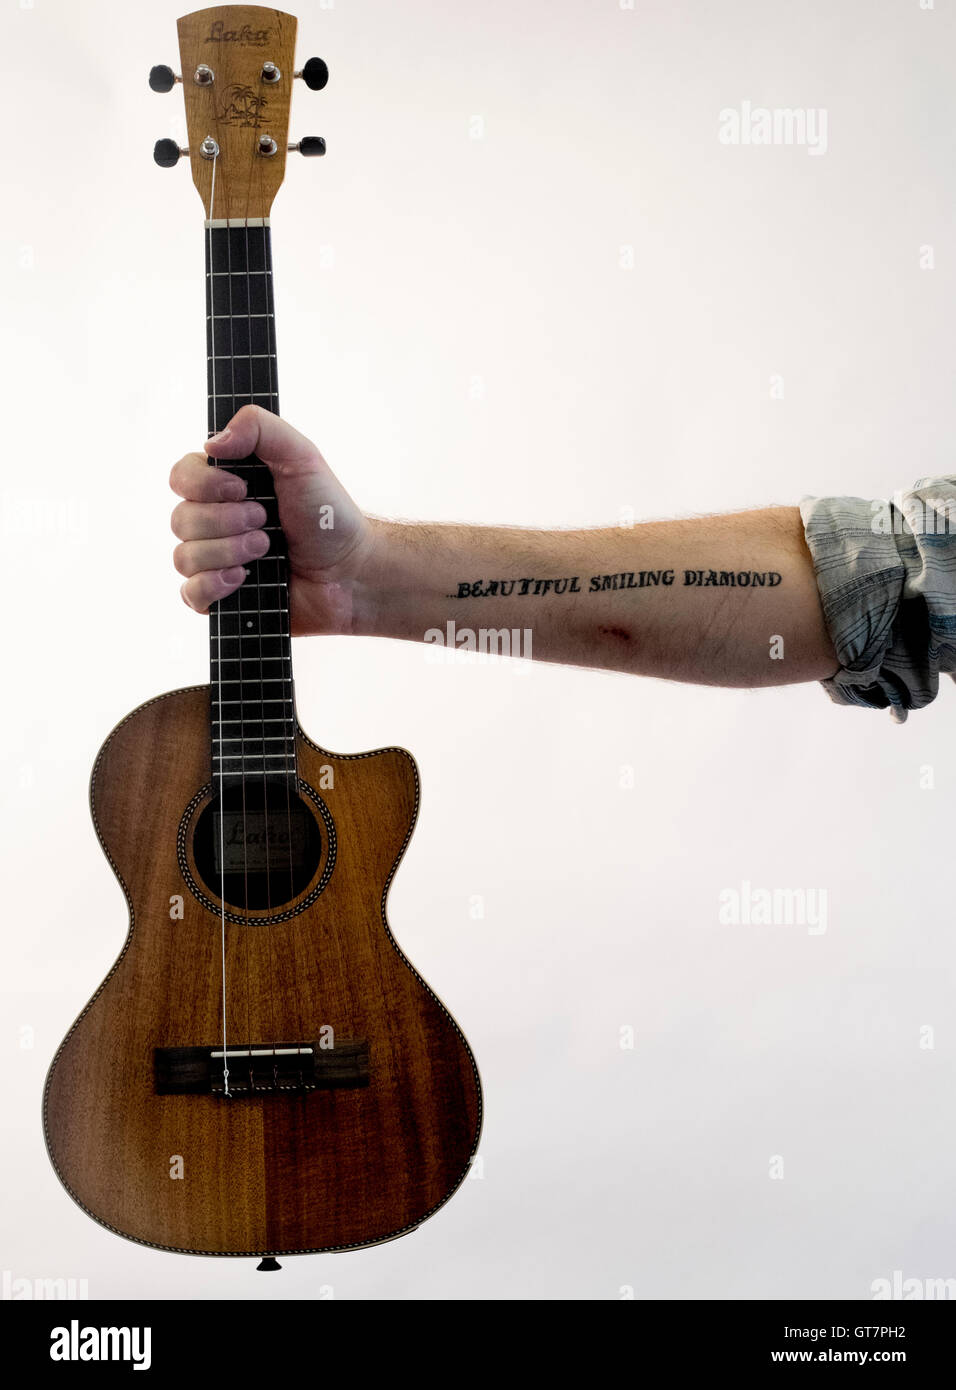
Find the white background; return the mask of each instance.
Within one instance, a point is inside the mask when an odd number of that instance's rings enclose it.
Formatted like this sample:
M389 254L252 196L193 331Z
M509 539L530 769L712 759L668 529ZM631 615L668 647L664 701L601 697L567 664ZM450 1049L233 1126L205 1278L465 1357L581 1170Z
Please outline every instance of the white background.
M145 83L153 62L177 64L176 5L5 0L3 183L3 789L2 1266L14 1278L86 1278L91 1297L379 1298L616 1299L627 1285L640 1298L870 1297L874 1279L954 1277L956 951L946 878L953 837L953 688L900 728L885 713L836 708L814 684L763 692L721 691L555 668L430 666L417 645L342 638L296 643L299 719L315 740L343 752L400 742L415 753L424 780L421 820L389 900L395 935L462 1024L478 1055L487 1098L482 1170L418 1233L370 1252L286 1260L283 1275L260 1281L252 1261L177 1257L125 1243L90 1221L63 1192L45 1156L40 1123L41 1082L58 1042L121 948L127 911L87 816L87 777L99 743L128 710L161 691L207 679L206 624L182 607L170 558L168 468L205 436L201 207L185 163L164 172L150 158L157 136L186 140L181 88L159 97ZM323 94L296 84L291 133L327 136L325 161L291 160L272 218L283 406L370 511L418 518L572 526L795 503L806 493L878 496L953 467L954 16L949 0L924 11L917 0L640 0L628 11L615 0L335 0L334 8L302 2L297 56L324 55L333 75ZM827 109L829 151L721 145L718 113L741 103ZM827 890L828 927L719 925L718 895L742 883Z

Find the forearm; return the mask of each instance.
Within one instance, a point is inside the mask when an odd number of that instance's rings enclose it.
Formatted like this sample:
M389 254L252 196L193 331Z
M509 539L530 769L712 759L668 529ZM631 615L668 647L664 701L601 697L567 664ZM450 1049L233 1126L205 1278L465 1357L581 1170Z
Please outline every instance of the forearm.
M508 528L373 522L373 541L352 597L352 631L415 641L468 642L461 634L504 629L520 633L520 653L544 660L713 685L755 687L824 679L838 667L826 629L798 509L773 508L721 516L639 524L626 528L550 532Z
M238 590L271 544L267 512L228 466L255 454L271 469L288 553L290 631L293 635L354 633L435 642L705 684L751 687L822 680L836 704L891 709L898 721L935 699L941 674L956 675L956 602L952 540L956 477L927 478L893 502L845 496L802 498L801 505L621 528L569 532L387 522L370 519L336 478L313 443L272 412L248 404L198 453L184 455L172 469L170 484L182 499L172 514L182 598L201 614Z

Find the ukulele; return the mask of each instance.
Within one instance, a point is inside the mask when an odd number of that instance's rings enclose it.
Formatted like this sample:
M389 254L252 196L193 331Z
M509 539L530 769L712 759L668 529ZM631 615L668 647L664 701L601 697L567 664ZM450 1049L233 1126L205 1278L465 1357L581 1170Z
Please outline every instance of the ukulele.
M393 940L386 916L387 891L414 829L420 784L412 755L396 746L352 755L332 754L309 740L296 721L292 672L287 554L270 471L254 456L226 464L266 508L271 550L250 565L242 587L210 609L211 681L150 699L116 726L96 756L89 799L96 833L129 903L129 929L120 956L59 1047L47 1077L42 1110L47 1147L58 1178L85 1212L113 1232L150 1247L190 1254L257 1257L263 1270L278 1268L275 1256L359 1249L410 1233L449 1199L467 1175L482 1125L481 1087L475 1060L460 1027ZM278 412L270 227L271 203L283 179L287 148L321 154L319 138L287 145L293 76L321 89L329 74L319 58L294 71L295 17L272 9L244 5L204 9L178 20L182 78L154 67L149 84L161 92L183 82L192 176L204 206L209 433L217 432L247 402ZM156 145L156 162L169 166L184 152L168 139Z

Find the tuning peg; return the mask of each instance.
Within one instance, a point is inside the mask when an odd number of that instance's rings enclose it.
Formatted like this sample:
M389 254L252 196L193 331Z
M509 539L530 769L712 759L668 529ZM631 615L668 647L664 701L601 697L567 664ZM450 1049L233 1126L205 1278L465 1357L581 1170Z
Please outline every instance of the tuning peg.
M149 75L149 86L154 91L164 93L170 91L175 83L183 81L181 76L174 74L171 68L166 65L156 65L151 68Z
M174 167L181 155L188 155L188 148L182 148L171 138L156 140L153 155L155 162L162 168Z
M321 58L311 57L305 64L303 69L294 73L294 77L303 79L311 90L320 90L325 87L329 79L329 73L327 65Z
M297 151L305 156L323 156L326 152L326 143L324 137L303 137L299 142L289 143L288 151Z

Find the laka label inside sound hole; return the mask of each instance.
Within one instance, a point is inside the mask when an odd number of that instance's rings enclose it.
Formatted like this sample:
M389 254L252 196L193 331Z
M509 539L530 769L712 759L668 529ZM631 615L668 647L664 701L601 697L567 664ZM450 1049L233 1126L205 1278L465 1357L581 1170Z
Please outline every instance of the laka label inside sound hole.
M299 896L317 875L322 858L323 838L315 811L287 782L253 781L226 787L203 808L196 821L193 842L193 857L202 882L209 894L238 910L266 911L284 906Z

